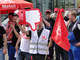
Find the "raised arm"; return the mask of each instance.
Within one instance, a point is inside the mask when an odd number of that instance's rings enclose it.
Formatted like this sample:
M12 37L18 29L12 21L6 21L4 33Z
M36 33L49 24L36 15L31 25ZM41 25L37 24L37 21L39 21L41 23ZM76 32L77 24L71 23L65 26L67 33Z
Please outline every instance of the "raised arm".
M17 31L16 30L12 24L11 26L17 38L19 37L19 35Z
M50 27L50 23L48 22L43 18L42 19L42 20L47 27Z
M27 35L29 35L29 31L25 31L25 30L19 23L19 19L17 19L16 22L19 28L22 32L23 33Z

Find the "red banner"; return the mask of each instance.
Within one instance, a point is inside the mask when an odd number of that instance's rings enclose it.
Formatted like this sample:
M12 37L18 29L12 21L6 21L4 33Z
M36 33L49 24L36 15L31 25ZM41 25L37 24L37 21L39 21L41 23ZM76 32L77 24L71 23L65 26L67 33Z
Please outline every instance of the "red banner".
M68 33L67 28L64 21L62 14L60 10L60 8L56 19L56 20L53 31L51 37L57 45L58 45L67 51L69 51L70 47L69 41L67 35L68 37Z

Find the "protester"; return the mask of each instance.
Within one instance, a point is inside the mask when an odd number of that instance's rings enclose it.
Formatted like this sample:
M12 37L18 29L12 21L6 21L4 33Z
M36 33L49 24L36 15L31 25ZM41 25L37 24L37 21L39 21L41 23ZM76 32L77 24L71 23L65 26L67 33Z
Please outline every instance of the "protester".
M79 22L76 18L77 15L75 11L70 11L68 15L70 20L68 23L68 30L69 34L68 39L69 37L70 47L71 45L69 52L68 51L69 59L72 60L80 60L80 45L79 47L80 39L80 20Z
M56 20L56 19L58 12L58 8L55 8L54 11L55 12L51 14L50 17Z
M65 10L63 8L59 10L62 12L63 19L64 17L65 24L67 24L67 21L70 19L63 14L65 14ZM68 56L68 52L67 51L63 49L63 58L64 56L63 60L69 60Z
M48 44L49 34L49 30L46 29L42 27L43 22L41 21L40 25L39 23L38 25L38 29L35 31L26 31L19 25L18 21L17 19L17 23L21 31L25 33L27 35L29 35L30 33L31 32L31 36L30 45L29 53L32 54L33 59L31 60L44 60L45 59L46 51L47 53ZM52 43L52 42L50 39L50 47ZM49 54L49 53L48 52L48 54Z
M60 55L62 59L63 60L69 60L68 57L68 52L63 49L55 43L55 48L56 60L60 60ZM66 25L65 17L66 19L65 15L64 17L65 10L61 8L60 10L64 19Z
M0 60L5 60L5 56L4 56L7 52L7 39L5 30L1 25L0 28ZM4 37L4 41L3 39ZM4 46L3 44L4 42Z
M11 25L12 30L13 28L12 32L13 36L12 37L12 48L11 46L12 50L11 53L13 54L10 56L14 57L10 59L12 60L16 60L15 56L14 58L16 50L15 47L17 40L20 35L19 34L20 30L16 23L17 18L18 20L18 15L16 14L14 14L13 22L15 23L15 26Z
M65 15L65 11L62 7L60 10L62 13L64 19L66 22L70 19L66 16Z
M19 52L18 50L18 55L17 60L21 60L19 59L24 60L25 57L27 59L25 60L30 60L31 54L30 56L29 51L30 45L29 47L30 43L30 40L31 36L30 38L31 34L26 36L26 34L25 34L21 32L20 31L21 37L20 36L16 44L16 49L18 49L18 45L20 41L20 37L21 38L21 42ZM42 20L46 25L47 26L49 27L51 25L43 18L43 14L42 16ZM31 30L29 26L27 25L23 25L23 28L26 30L24 31L28 30ZM26 46L26 47L25 48L25 46Z
M12 34L13 36L12 31L11 25L15 25L15 23L13 21L14 13L10 13L8 14L9 20L6 26L6 31L7 37L8 43L7 41L8 45L8 50L9 60L12 60L14 57L12 51L12 41L11 43L12 39Z
M24 60L25 58L26 60L30 60L31 54L29 54L29 47L30 47L30 36L28 35L27 37L26 34L23 33L20 31L21 36L19 38L16 44L16 48L18 50L18 55L16 60ZM26 31L28 30L32 30L30 29L29 25L26 26L26 25L21 26L23 27L23 29ZM20 49L18 50L19 41L21 44L20 44ZM31 35L31 34L30 34ZM21 42L20 41L21 41Z
M44 19L51 24L50 25L49 27L45 25L45 28L49 30L50 30L50 34L52 32L55 21L55 20L50 17L51 13L51 11L50 10L46 10L45 14L47 18L48 19ZM44 22L44 24L45 24L45 23Z
M44 24L48 27L50 27L50 23L44 19L42 14L41 13L43 24L44 29L45 28Z
M50 10L46 10L45 14L47 18L46 21L50 23L50 27L47 27L45 24L45 28L49 30L50 30L50 36L52 32L54 26L55 20L50 17L51 13L51 11ZM54 41L52 45L49 49L49 52L50 60L53 59L54 49L53 51L54 45Z

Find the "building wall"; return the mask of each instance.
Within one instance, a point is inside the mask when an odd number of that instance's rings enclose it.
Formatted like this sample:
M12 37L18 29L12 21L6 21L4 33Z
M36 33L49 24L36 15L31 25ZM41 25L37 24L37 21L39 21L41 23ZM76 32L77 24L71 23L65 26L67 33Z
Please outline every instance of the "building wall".
M52 11L52 13L55 7L67 9L71 8L75 8L76 6L74 5L78 3L74 1L78 1L76 0L32 0L34 8L39 8L43 14L43 17L45 15L45 11L48 9Z

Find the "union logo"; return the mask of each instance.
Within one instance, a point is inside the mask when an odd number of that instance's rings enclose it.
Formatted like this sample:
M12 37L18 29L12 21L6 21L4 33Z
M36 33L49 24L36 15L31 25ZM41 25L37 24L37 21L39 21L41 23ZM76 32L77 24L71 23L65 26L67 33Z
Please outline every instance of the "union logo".
M57 34L61 36L61 26L58 27L56 33L57 31Z

